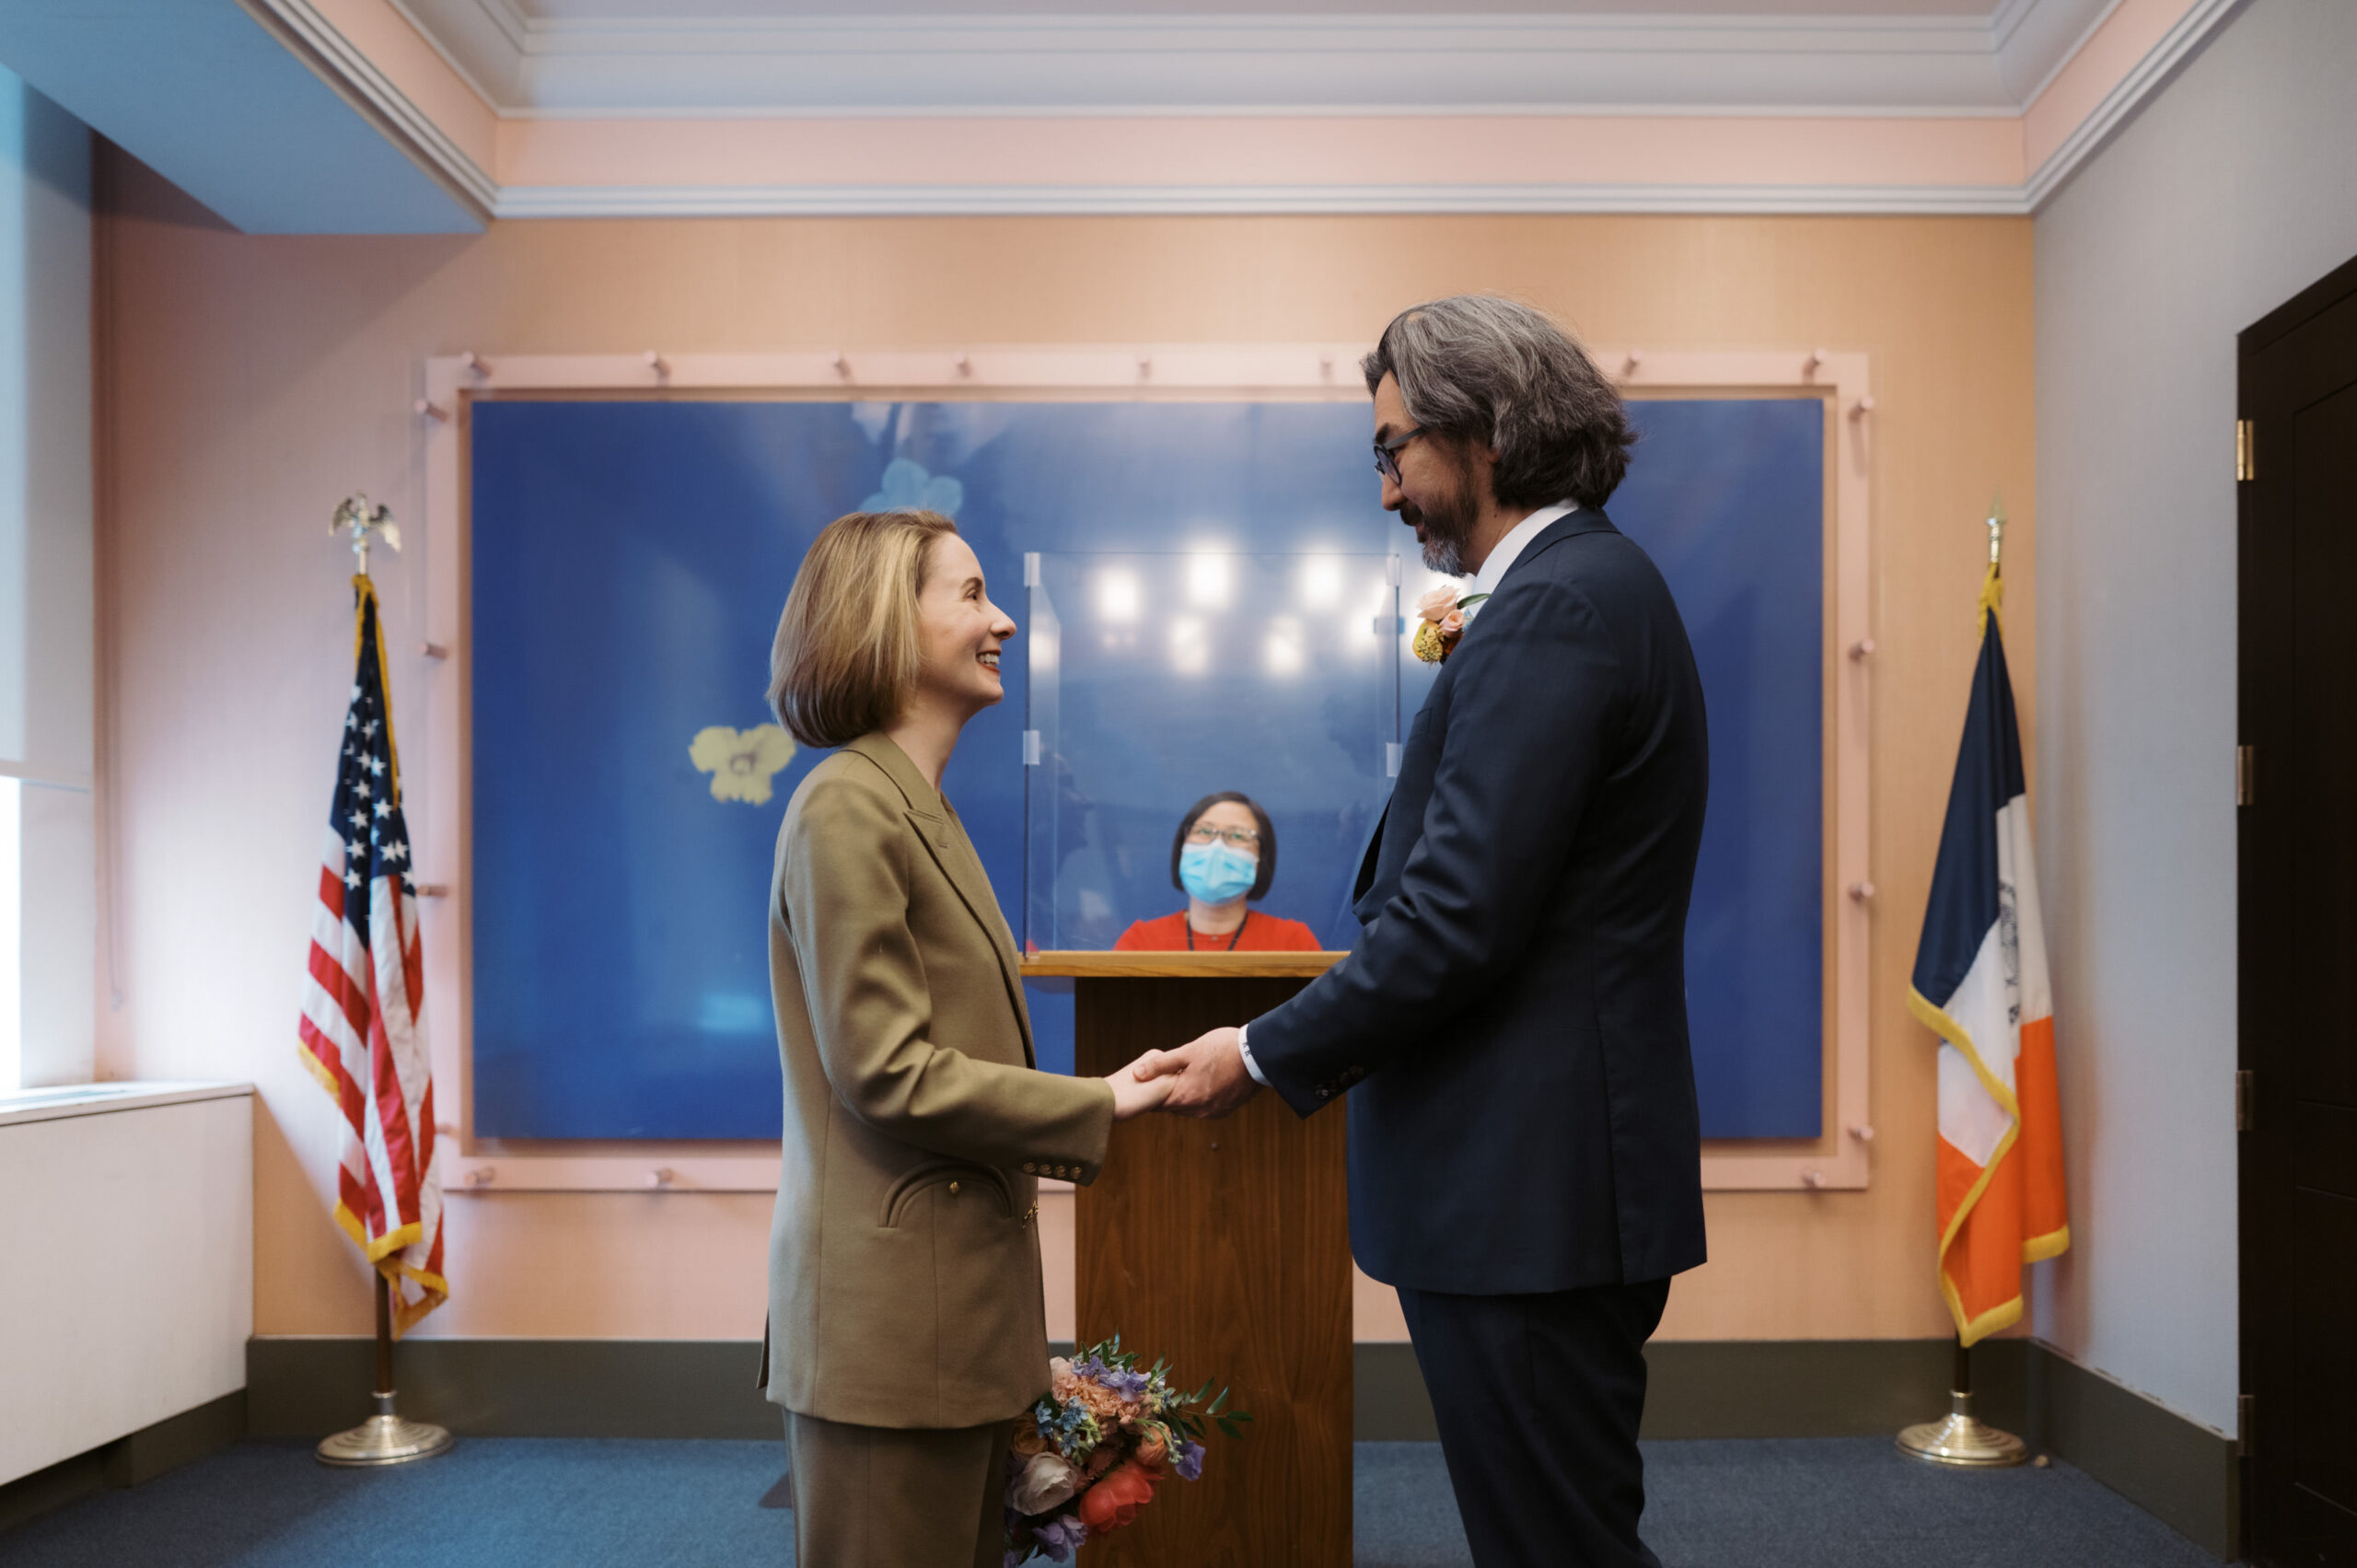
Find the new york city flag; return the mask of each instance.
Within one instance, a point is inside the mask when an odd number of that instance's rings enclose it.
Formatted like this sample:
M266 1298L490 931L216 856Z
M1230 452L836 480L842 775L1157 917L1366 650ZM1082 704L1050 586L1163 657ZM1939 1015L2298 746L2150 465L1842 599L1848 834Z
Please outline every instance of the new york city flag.
M1940 1285L1966 1345L2016 1321L2023 1313L2022 1265L2062 1253L2069 1242L2050 995L2017 725L2000 625L2001 582L1992 565L1981 599L1983 635L1909 999L1911 1013L1939 1035L1937 1178Z

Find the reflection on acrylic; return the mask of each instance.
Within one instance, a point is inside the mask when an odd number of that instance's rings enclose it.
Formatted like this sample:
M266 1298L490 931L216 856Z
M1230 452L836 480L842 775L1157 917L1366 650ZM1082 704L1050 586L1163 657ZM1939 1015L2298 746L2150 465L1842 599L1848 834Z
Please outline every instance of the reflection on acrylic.
M1207 549L1165 554L1042 554L1027 616L1034 628L1061 626L1064 606L1078 606L1094 631L1086 661L1029 659L1027 703L1041 761L1029 778L1025 941L1033 950L1104 949L1137 922L1163 919L1187 900L1172 845L1173 824L1201 797L1228 791L1248 796L1268 812L1286 851L1255 912L1254 932L1274 916L1303 923L1322 941L1348 946L1347 890L1358 849L1388 785L1385 755L1399 726L1397 677L1376 652L1385 616L1397 617L1392 558L1381 555L1236 553Z

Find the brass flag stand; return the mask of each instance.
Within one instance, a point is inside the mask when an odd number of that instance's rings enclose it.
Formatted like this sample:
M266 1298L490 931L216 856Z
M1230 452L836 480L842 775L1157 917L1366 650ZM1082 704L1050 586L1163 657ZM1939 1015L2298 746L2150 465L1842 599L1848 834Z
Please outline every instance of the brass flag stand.
M353 1468L385 1467L427 1458L448 1451L455 1445L452 1434L443 1426L407 1420L397 1413L392 1369L392 1284L384 1272L375 1271L375 1413L359 1426L327 1437L315 1449L318 1461L331 1466ZM348 534L356 559L358 576L366 578L372 534L399 551L400 533L387 507L372 505L365 494L355 494L339 505L329 526L330 534Z
M2004 1468L2023 1464L2027 1457L2026 1446L2020 1438L1979 1421L1973 1411L1969 1351L1959 1339L1956 1343L1950 1412L1944 1420L1914 1425L1902 1430L1896 1439L1898 1449L1911 1458L1935 1465L1976 1469Z
M411 1421L397 1414L392 1373L390 1284L380 1273L376 1280L376 1412L359 1426L327 1437L317 1446L316 1456L322 1464L350 1468L388 1466L428 1458L448 1451L456 1441L448 1430L439 1425Z

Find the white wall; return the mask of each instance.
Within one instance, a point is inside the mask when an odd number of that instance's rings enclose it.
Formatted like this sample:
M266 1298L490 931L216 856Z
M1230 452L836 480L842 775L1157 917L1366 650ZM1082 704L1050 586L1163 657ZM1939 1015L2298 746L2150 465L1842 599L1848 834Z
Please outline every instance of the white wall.
M91 1075L97 909L92 782L94 659L90 137L79 122L0 70L0 761L22 784L0 790L0 810L10 817L0 844L17 851L0 890L0 1087L85 1081Z
M2231 1432L2238 1390L2236 1175L2231 1083L2235 1061L2235 502L2232 467L2238 331L2357 252L2357 6L2349 0L2253 0L2036 218L2040 767L2033 786L2052 958L2073 1219L2073 1248L2038 1285L2037 1331L2064 1353L2202 1423Z

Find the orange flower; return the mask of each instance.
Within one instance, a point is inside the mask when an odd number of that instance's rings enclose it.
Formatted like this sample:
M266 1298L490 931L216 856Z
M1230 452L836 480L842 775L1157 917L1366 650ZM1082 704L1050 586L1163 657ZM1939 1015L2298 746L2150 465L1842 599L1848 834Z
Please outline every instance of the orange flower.
M1140 1507L1152 1499L1157 1472L1140 1464L1123 1464L1080 1495L1078 1505L1081 1517L1093 1536L1131 1524Z
M1166 1456L1167 1451L1165 1443L1158 1432L1149 1432L1144 1436L1136 1451L1135 1458L1140 1463L1147 1465L1159 1465Z
M1014 1453L1027 1458L1045 1451L1047 1444L1033 1423L1026 1418L1014 1436L1011 1446Z

